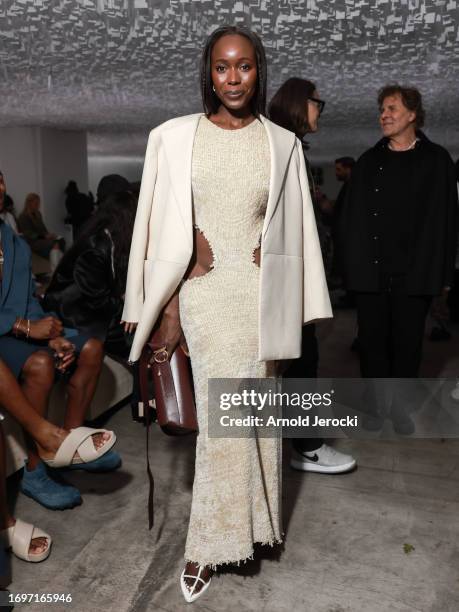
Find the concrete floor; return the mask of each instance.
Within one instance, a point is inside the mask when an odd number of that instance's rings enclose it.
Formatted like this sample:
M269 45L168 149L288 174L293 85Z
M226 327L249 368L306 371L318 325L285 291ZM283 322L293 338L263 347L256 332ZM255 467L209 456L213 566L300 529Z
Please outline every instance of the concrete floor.
M339 440L335 446L352 452L358 460L358 470L346 475L326 476L291 471L288 466L288 444L284 444L284 518L286 537L283 550L261 550L255 561L227 570L215 578L208 592L192 608L204 612L257 611L372 612L457 612L459 608L459 443L453 440L357 441ZM15 514L51 533L54 539L52 554L45 563L34 565L12 559L13 582L10 588L15 593L71 593L73 601L69 604L15 606L31 612L55 611L178 612L189 608L183 601L178 582L182 561L191 497L194 439L170 439L153 427L151 456L156 482L156 524L151 533L147 529L144 427L132 421L129 407L112 414L106 424L118 433L117 447L124 459L121 471L107 475L70 474L67 479L81 489L84 505L61 513L48 511L19 493L15 503ZM320 328L322 375L358 376L357 357L348 350L355 331L353 311L338 311L334 320ZM459 371L459 329L455 329L454 339L448 343L425 343L424 376L455 376ZM410 553L404 551L405 543L414 547Z

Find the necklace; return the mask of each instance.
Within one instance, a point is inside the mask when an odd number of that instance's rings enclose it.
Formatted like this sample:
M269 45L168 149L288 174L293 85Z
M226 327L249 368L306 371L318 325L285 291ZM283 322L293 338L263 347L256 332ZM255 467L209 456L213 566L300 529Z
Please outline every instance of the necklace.
M404 152L414 148L414 147L418 140L418 138L414 138L416 139L407 147L402 149L394 149L391 142L389 142L388 147L393 151L400 152Z

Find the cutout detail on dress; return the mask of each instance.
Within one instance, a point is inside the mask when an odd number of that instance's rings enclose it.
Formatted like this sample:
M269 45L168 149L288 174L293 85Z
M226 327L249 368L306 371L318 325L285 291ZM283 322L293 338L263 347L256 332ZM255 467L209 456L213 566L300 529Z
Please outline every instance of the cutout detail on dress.
M193 254L189 266L185 275L185 279L188 280L207 275L214 267L214 256L211 245L205 236L203 231L200 230L198 226L194 225L194 245ZM198 259L198 251L199 253L199 262Z

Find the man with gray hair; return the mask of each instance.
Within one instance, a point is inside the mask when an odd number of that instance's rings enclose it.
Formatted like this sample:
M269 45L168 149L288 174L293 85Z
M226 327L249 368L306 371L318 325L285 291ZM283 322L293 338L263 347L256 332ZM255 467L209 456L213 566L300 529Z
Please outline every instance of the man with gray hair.
M359 351L362 376L368 378L416 378L419 370L425 321L432 298L449 290L453 284L457 233L457 191L454 165L447 151L427 138L420 129L423 125L425 116L421 94L417 89L396 84L381 88L378 97L383 138L361 156L354 168L342 216L344 271L346 288L355 292L359 330ZM412 425L404 410L392 415L395 430L401 433L411 433ZM375 426L380 425L382 415L377 415Z

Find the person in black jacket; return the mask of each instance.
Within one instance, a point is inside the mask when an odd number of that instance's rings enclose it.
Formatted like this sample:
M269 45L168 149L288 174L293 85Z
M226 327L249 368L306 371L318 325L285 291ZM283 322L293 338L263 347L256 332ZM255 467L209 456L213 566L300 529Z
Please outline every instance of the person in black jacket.
M79 330L103 341L105 351L112 355L126 359L129 351L129 343L120 322L123 306L129 253L137 203L133 195L128 192L121 192L107 196L99 210L88 223L80 237L64 256L56 270L43 300L43 305L46 310L56 312L65 325Z
M383 138L360 157L354 169L342 216L342 226L345 285L347 289L355 292L359 330L360 363L362 376L368 378L416 378L419 371L425 320L433 296L448 291L453 282L457 232L457 194L454 166L447 151L427 138L420 129L425 121L421 93L414 88L391 85L380 90L378 97ZM411 428L406 412L402 410L393 414L395 429L408 434ZM377 413L375 427L380 426L382 415Z

